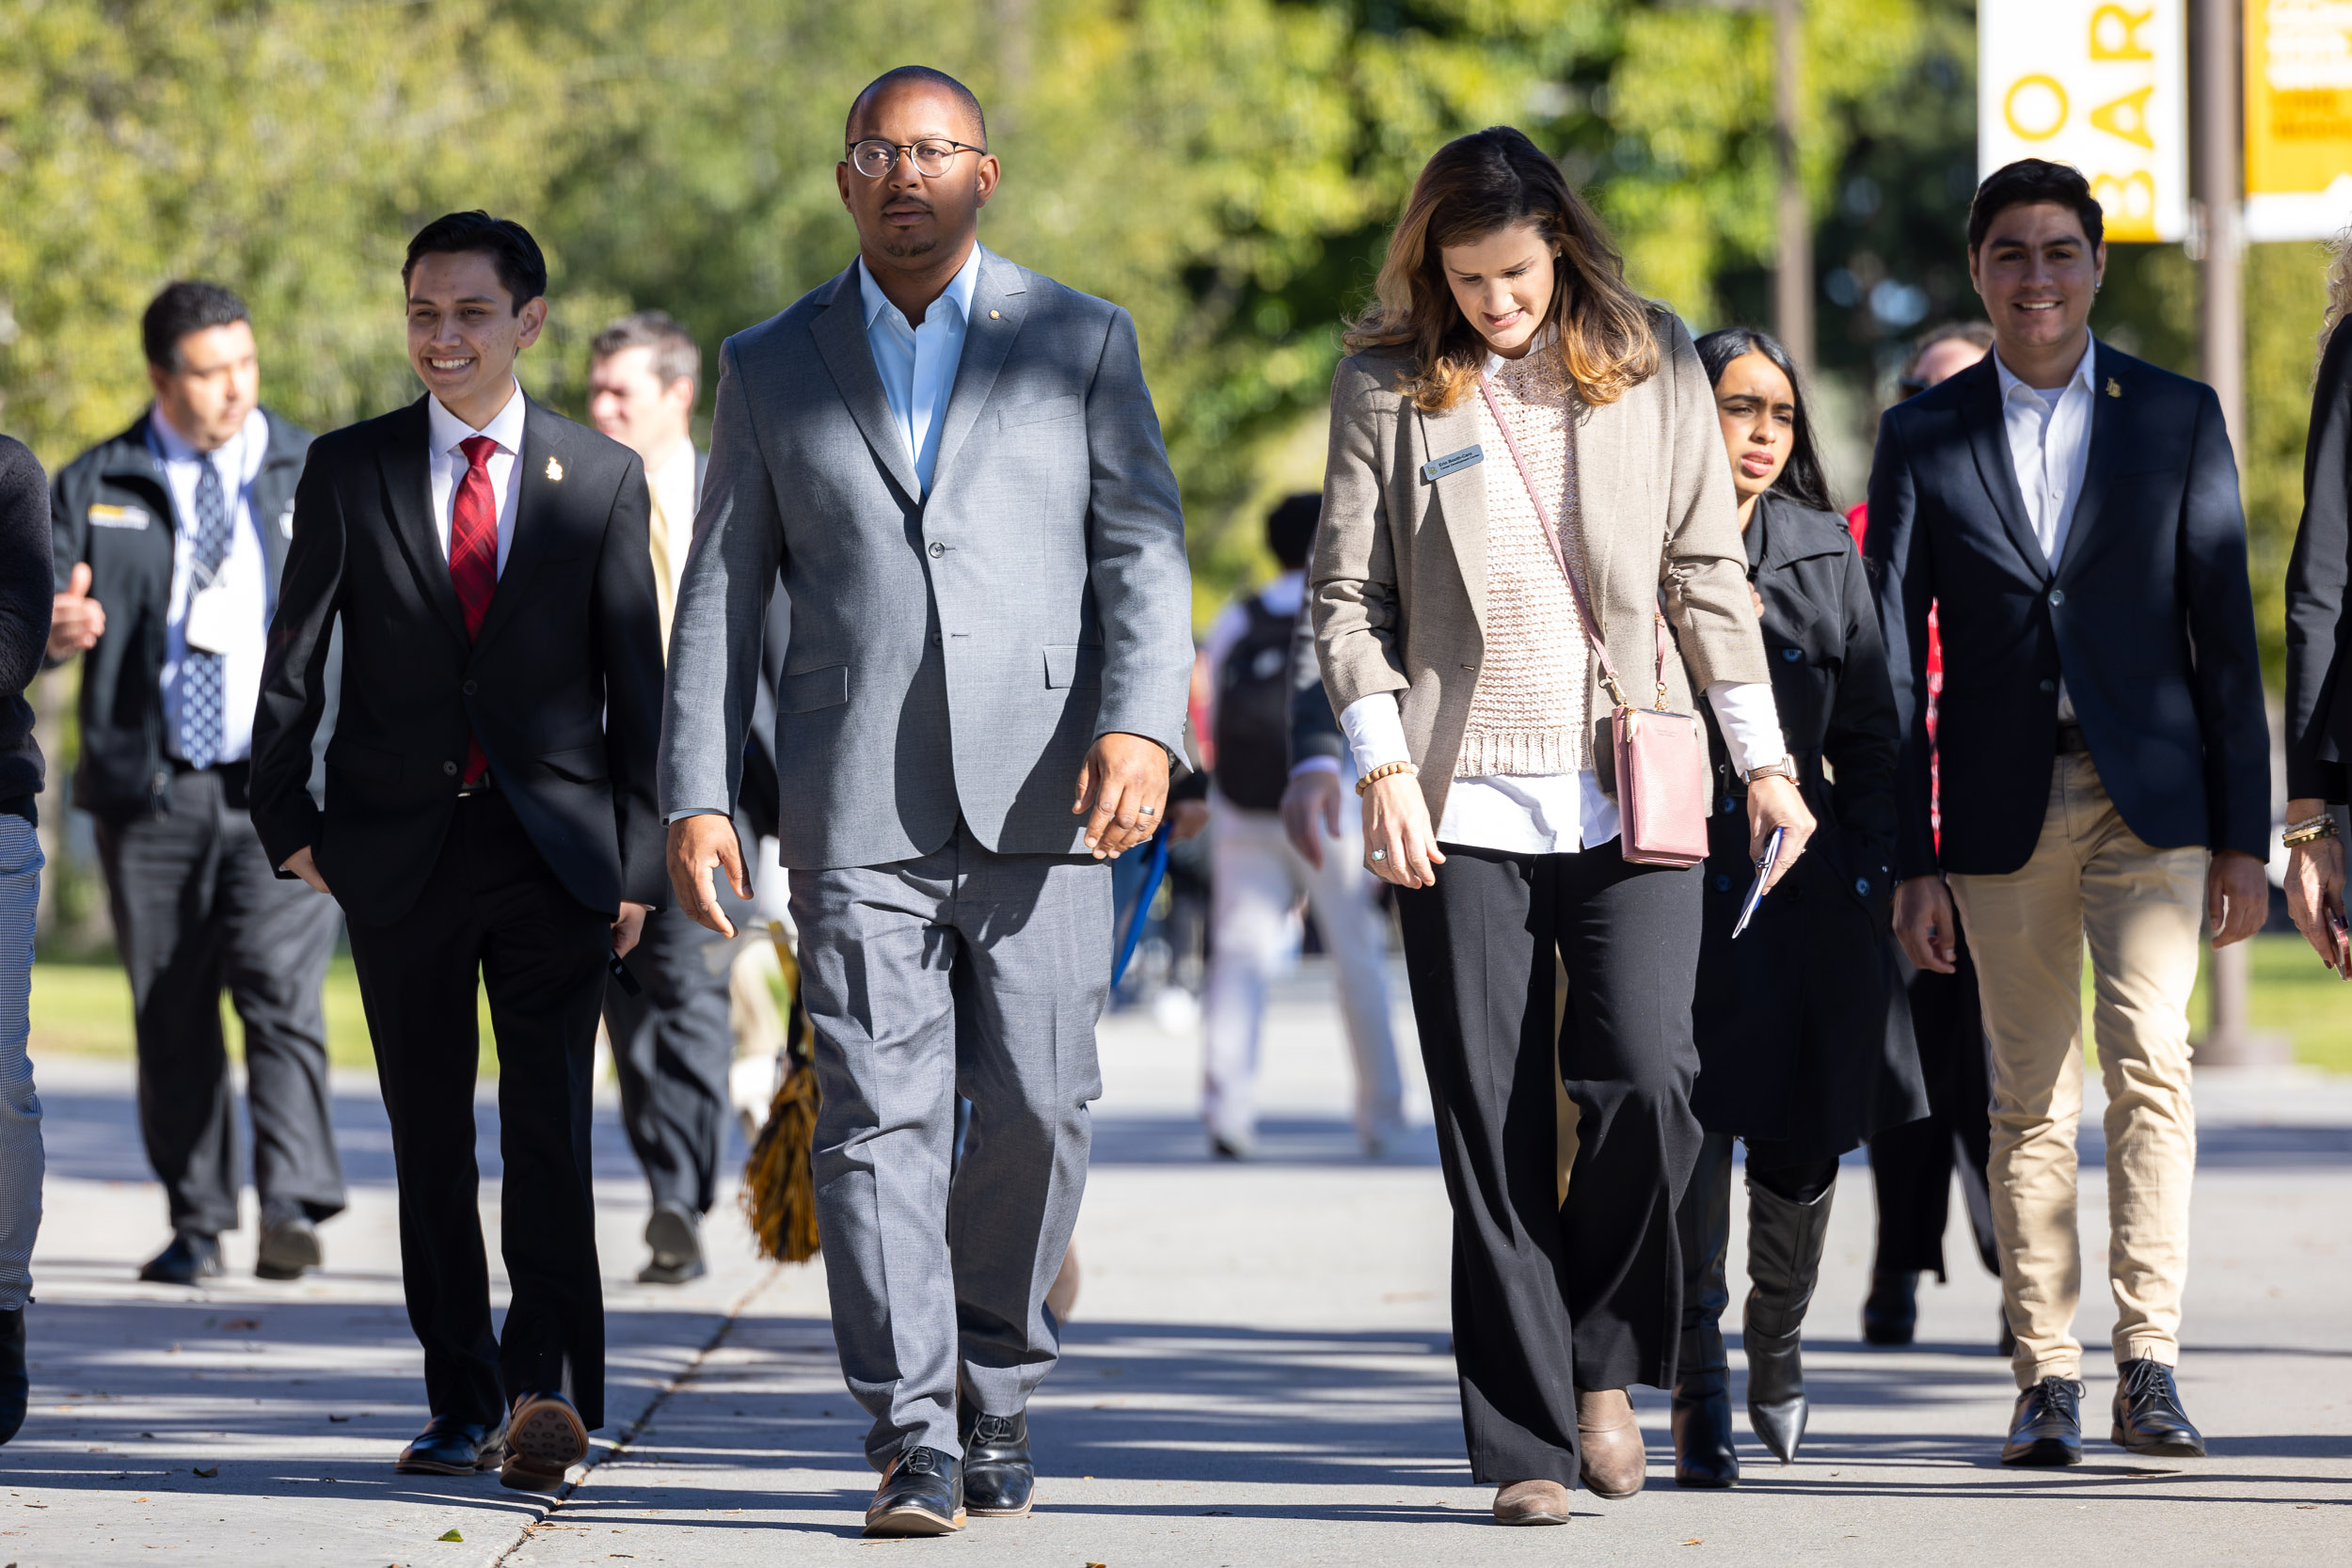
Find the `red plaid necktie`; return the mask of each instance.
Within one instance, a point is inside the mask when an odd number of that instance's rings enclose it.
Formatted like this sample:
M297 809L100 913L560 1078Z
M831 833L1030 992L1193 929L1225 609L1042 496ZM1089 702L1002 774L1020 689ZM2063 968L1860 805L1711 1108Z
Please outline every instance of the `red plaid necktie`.
M476 435L459 443L469 464L454 496L449 554L453 584L464 614L469 641L478 635L495 592L497 578L497 505L485 464L498 444L490 437ZM479 783L488 772L486 758L478 740L470 736L465 779L468 784Z

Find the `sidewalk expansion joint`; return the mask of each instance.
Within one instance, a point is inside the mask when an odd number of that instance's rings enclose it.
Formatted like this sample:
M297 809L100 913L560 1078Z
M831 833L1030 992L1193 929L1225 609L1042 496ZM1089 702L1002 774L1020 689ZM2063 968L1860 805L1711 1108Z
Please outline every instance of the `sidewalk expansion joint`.
M786 1265L776 1261L738 1297L723 1315L716 1327L679 1372L659 1390L643 1411L621 1430L609 1447L599 1455L593 1449L577 1480L567 1481L548 1502L544 1513L522 1528L511 1543L491 1560L487 1568L504 1568L531 1541L534 1532L552 1522L564 1505L603 1467L627 1454L670 1399L694 1380L709 1357L723 1345L737 1323L753 1302L779 1277Z

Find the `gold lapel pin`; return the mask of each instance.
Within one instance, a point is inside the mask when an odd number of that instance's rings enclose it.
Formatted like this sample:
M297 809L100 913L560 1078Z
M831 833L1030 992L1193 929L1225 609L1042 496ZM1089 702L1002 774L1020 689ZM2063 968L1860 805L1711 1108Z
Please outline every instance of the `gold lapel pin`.
M545 470L546 478L552 482L560 482L564 477L564 470L560 463L554 456L550 455L548 460Z
M2120 398L2122 394L2119 382L2110 376L2106 383L2106 394L2111 398Z
M996 320L1000 318L1000 312L993 309L989 311L990 319Z

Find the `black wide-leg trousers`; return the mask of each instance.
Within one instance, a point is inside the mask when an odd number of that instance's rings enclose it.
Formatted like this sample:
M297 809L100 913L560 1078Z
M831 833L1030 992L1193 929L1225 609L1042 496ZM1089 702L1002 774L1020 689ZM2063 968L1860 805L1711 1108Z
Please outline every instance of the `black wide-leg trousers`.
M1676 1216L1703 1137L1689 1102L1698 1065L1691 1016L1701 925L1700 873L1627 863L1613 842L1576 855L1517 856L1448 845L1434 887L1399 891L1399 924L1454 1222L1453 1319L1468 1450L1475 1480L1486 1485L1540 1479L1575 1486L1579 1472L1574 1390L1673 1384L1684 1283ZM1557 1072L1581 1113L1566 1204L1558 1200L1554 951L1568 978L1567 1008L1557 1037Z
M411 1325L424 1350L428 1403L434 1416L496 1425L505 1405L525 1392L561 1392L571 1398L590 1429L602 1425L604 1329L594 1226L590 1151L594 1040L611 942L609 920L571 897L499 791L462 796L435 867L413 909L391 925L349 922L350 939L393 1138L405 1292ZM477 976L489 1005L500 1068L502 1252L512 1289L502 1335L494 1335L475 1154L474 1095L478 1063Z

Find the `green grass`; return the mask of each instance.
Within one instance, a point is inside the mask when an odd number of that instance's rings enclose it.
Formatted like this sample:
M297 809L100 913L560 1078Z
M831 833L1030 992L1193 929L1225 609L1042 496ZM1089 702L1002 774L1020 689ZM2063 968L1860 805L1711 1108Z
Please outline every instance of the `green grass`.
M2301 936L2293 933L2258 934L2249 943L2249 1028L2257 1033L2283 1033L2291 1041L2296 1061L2331 1071L2352 1073L2352 987L2325 967ZM2212 958L2208 949L2201 957L2200 977L2190 1012L2193 1027L2201 1034L2207 1015L2206 976Z
M112 963L38 962L34 967L31 992L31 1048L35 1054L58 1052L127 1055L133 1051L133 1020L129 986L119 966ZM336 1066L373 1069L374 1061L356 975L350 958L339 955L331 963L323 990L330 1061ZM485 1074L496 1072L486 1000L478 1000ZM242 1027L224 995L221 1008L230 1054L242 1056Z

